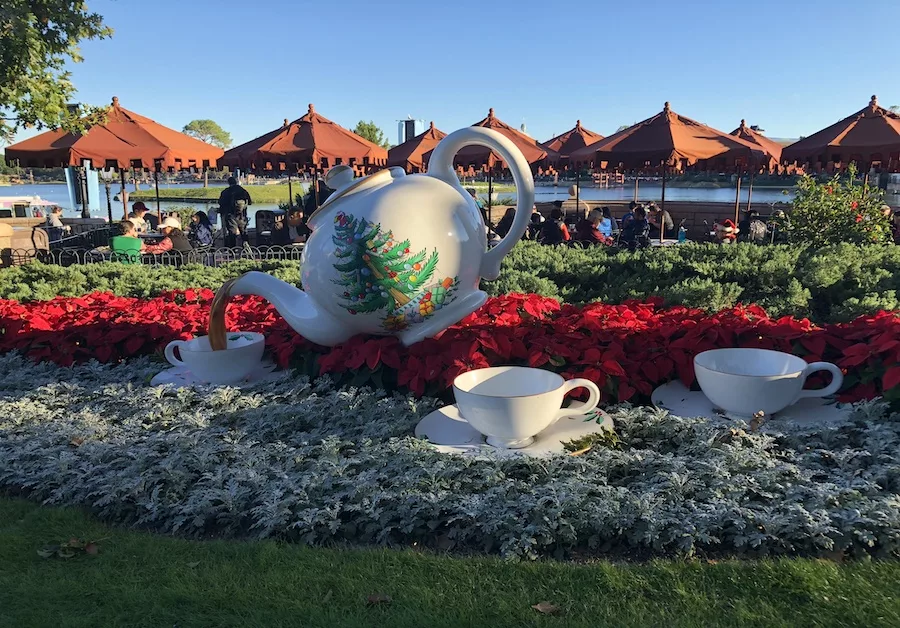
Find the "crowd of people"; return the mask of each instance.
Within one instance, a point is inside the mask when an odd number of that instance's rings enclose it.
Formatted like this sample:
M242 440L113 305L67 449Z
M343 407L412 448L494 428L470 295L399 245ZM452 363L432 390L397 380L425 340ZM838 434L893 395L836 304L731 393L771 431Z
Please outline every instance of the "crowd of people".
M577 198L577 188L573 185L569 192L570 198L557 204L546 219L536 208L532 208L531 220L523 238L548 245L609 246L617 245L633 250L651 246L651 234L655 227L657 235L661 227L666 238L677 237L674 221L668 211L658 208L653 202L646 205L631 201L627 212L620 221L613 217L609 207L591 209L585 202ZM488 238L493 241L498 241L509 233L515 218L516 210L509 207L496 226L488 229ZM479 208L484 208L473 187L468 189Z

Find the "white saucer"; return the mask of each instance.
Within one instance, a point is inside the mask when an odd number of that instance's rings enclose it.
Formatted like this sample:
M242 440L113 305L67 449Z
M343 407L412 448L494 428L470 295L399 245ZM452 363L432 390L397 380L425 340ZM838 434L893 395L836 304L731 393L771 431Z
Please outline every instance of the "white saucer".
M712 419L732 419L732 417L720 409L715 408L712 402L700 391L690 391L681 381L673 381L658 388L652 393L651 400L655 407L667 410L672 414L683 417L702 417ZM786 422L793 421L804 424L827 424L847 420L852 413L852 406L838 403L830 398L805 398L766 419L768 421Z
M517 449L500 449L486 444L484 436L472 427L459 413L457 406L453 404L439 409L429 414L418 423L415 429L415 437L427 439L434 448L443 453L476 455L481 454L507 456L522 455L536 457L545 457L565 452L563 443L599 432L603 429L613 430L613 423L611 417L600 409L579 418L562 418L539 434L534 437L534 442L529 446Z
M200 381L189 371L183 367L172 367L161 372L154 376L150 381L150 385L154 386L170 384L181 387L192 386L202 386L213 385L206 382ZM267 360L260 363L259 368L244 379L243 381L232 384L229 386L239 386L258 383L276 376L275 371L276 365L272 362Z

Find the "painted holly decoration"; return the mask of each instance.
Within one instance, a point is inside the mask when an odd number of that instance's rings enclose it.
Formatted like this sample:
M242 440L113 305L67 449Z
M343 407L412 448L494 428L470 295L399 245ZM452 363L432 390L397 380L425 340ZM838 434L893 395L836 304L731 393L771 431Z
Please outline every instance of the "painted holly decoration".
M437 250L429 254L425 249L413 254L410 241L395 238L392 231L384 231L380 225L339 212L335 219L335 232L333 239L338 260L334 267L341 275L334 282L346 288L344 296L353 295L344 306L351 314L363 314L386 310L387 314L382 324L389 331L401 330L428 317L447 302L456 286L456 278L446 278L436 283L434 277L439 258ZM440 303L435 300L438 289L441 296Z

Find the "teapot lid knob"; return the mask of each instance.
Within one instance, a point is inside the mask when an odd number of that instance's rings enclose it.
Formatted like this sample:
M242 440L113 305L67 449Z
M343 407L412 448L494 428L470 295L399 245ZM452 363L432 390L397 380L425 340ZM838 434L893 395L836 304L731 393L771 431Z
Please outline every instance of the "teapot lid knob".
M354 172L352 168L346 165L338 165L331 168L325 175L325 185L329 188L336 191L341 189L352 183L354 178Z

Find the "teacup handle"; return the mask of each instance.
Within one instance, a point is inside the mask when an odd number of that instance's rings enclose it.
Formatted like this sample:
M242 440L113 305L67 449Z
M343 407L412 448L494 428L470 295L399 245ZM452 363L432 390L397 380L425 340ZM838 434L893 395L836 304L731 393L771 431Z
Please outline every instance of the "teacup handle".
M820 397L824 397L832 395L838 391L843 383L843 375L840 369L834 364L826 362L815 362L807 366L804 370L804 383L809 376L815 372L824 370L832 373L833 377L831 384L823 389L807 390L802 390L798 398Z
M580 405L561 409L558 413L557 419L570 416L584 415L595 409L599 403L600 399L600 391L597 385L591 381L586 379L573 379L565 382L564 387L564 394L578 388L586 388L589 392L589 397L588 401Z
M169 363L175 366L185 366L185 363L181 360L175 357L174 349L183 347L187 345L187 342L180 340L175 340L168 344L165 349L165 357Z

